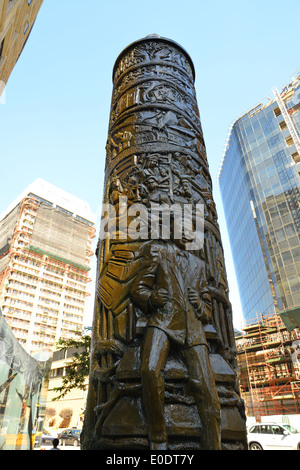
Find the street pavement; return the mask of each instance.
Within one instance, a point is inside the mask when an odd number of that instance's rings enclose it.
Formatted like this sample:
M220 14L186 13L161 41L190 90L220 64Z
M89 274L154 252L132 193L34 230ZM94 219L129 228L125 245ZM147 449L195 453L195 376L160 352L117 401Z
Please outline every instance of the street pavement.
M80 450L80 446L74 447L76 446L66 446L60 445L57 447L61 450ZM41 448L35 450L49 450L54 446L50 445L42 445Z

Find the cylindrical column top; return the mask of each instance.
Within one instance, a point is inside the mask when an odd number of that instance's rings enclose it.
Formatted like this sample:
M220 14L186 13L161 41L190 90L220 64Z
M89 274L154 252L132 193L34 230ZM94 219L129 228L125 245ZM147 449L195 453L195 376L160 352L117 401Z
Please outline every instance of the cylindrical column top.
M135 49L144 44L154 42L163 45L169 46L177 51L184 56L187 61L186 67L193 82L195 81L195 70L193 62L190 56L182 46L173 40L155 34L151 34L139 40L135 41L124 48L117 58L113 70L113 81L116 79L128 68L141 63L142 62L157 61L161 61L168 58L162 51L151 49L153 50L148 50L148 57L142 57L142 53L140 56L130 57L130 52ZM174 61L176 64L176 57ZM169 56L168 60L170 60Z

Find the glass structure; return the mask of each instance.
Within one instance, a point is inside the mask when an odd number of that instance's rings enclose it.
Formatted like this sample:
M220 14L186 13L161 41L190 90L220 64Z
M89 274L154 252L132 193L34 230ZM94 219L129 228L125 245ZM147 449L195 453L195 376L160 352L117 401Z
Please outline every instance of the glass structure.
M252 320L258 314L278 312L295 307L300 306L300 243L299 239L300 219L299 201L300 173L300 74L294 80L280 91L273 89L274 99L268 99L267 103L261 104L236 120L231 128L221 164L218 178L237 278L241 300L244 321Z
M0 309L0 450L30 450L40 447L45 413L48 384L48 378L51 362L49 354L41 353L35 357L30 356L23 348L14 336L4 318Z

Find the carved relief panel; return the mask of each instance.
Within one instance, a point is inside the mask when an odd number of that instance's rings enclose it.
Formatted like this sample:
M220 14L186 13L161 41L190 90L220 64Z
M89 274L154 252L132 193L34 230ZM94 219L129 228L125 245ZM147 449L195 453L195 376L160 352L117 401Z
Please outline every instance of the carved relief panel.
M245 448L245 431L243 409L238 389L234 335L222 245L200 118L194 86L194 69L192 61L183 48L173 41L155 36L149 36L128 46L117 58L113 73L113 89L108 137L107 141L104 203L112 206L115 218L108 237L99 240L97 292L93 327L91 369L88 401L83 436L83 448L116 449L169 449ZM183 207L187 205L195 208L203 205L204 229L204 242L197 250L190 252L171 237L163 240L161 221L154 231L151 211L155 205L167 207ZM150 338L153 333L166 345L157 351L157 365L162 364L164 382L158 387L147 381L147 365L153 353ZM157 423L154 427L147 410L148 390L153 394L152 400L160 405L151 409ZM204 383L192 374L199 368L207 371L208 383ZM206 411L198 399L201 394L206 397ZM154 400L156 390L163 390L161 397ZM139 206L139 213L129 212ZM190 218L194 224L194 211ZM178 215L173 215L173 224Z

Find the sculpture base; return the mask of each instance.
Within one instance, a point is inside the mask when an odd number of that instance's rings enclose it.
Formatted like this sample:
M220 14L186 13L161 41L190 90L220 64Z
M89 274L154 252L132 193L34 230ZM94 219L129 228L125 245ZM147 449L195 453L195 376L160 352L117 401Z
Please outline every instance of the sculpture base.
M83 442L82 449L87 450L92 449L105 450L149 450L149 443L147 437L147 428L144 415L141 396L140 369L140 346L132 346L127 349L115 372L114 390L110 394L110 399L100 411L98 416L103 418L101 426L101 436L96 438L88 445ZM169 450L202 450L202 425L195 402L188 389L188 375L184 363L175 355L171 355L168 360L164 371L165 383L165 403L164 407L168 438ZM220 354L215 352L210 354L210 361L221 406L222 449L235 450L247 449L245 429L245 418L243 412L243 403L236 390L236 372ZM209 326L210 331L206 331L207 340L214 342L215 338L213 327Z

